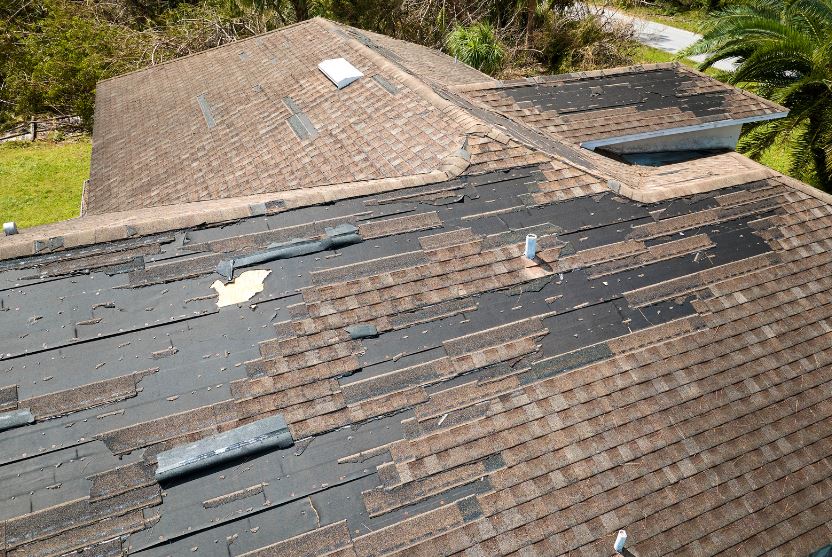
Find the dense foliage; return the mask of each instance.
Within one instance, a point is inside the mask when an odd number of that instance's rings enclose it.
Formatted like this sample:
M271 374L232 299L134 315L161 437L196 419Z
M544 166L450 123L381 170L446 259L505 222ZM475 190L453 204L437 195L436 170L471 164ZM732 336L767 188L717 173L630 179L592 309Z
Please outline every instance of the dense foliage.
M81 116L88 127L92 124L95 84L100 80L255 34L294 20L268 10L261 12L245 5L229 4L227 0L208 0L199 3L149 2L122 0L107 4L89 0L13 0L0 3L0 46L4 55L0 60L0 129L34 116L75 114Z
M649 8L654 10L657 9L663 13L670 14L698 11L705 13L710 11L717 10L731 3L731 0L614 0L614 4L624 8L639 7Z
M627 31L567 0L107 0L0 0L0 46L4 55L0 61L0 130L31 117L79 114L88 128L92 125L95 85L99 80L220 45L318 15L446 51L487 72L509 76L564 71L630 63L631 42Z
M505 49L498 39L492 26L484 21L465 27L458 25L448 36L447 43L449 53L456 58L469 65L486 73L496 73L502 65L505 55Z
M791 152L791 175L816 184L832 192L832 0L746 0L714 14L705 26L703 39L691 48L691 53L710 54L701 67L706 68L719 60L735 57L739 59L739 67L729 78L732 83L746 87L789 108L790 112L787 118L753 126L742 138L739 148L753 157L759 157L774 144L787 144Z

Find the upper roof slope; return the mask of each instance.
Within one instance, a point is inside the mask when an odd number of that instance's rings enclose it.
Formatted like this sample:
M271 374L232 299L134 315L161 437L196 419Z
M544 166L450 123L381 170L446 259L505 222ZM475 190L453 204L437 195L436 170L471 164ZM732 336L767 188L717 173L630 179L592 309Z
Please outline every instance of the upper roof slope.
M402 85L403 73L388 63L383 68L367 49L325 20L316 19L99 83L97 90L90 180L85 192L85 213L92 214L291 190L322 185L424 174L441 166L443 160L464 144L464 128L450 116L441 112L422 92ZM336 89L317 67L323 59L345 57L366 76L343 90ZM468 67L454 74L456 83L488 78ZM312 128L295 133L293 124ZM432 71L442 64L432 63Z

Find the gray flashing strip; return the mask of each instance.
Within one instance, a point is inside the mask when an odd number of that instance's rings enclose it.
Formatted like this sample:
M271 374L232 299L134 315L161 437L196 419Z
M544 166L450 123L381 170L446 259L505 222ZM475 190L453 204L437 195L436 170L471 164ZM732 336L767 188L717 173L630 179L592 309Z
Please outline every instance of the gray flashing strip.
M297 136L302 140L314 138L318 133L311 121L303 112L295 112L287 121Z
M0 431L3 431L27 425L35 422L35 420L33 415L30 410L28 408L0 414Z
M294 100L290 96L286 96L281 99L293 114L297 114L302 112Z
M380 86L389 92L389 93L394 95L398 93L398 88L382 76L377 74L373 76L372 75L372 79L377 82Z
M155 475L157 481L165 481L182 475L244 457L263 450L288 448L295 443L282 415L274 415L233 429L196 442L161 452L156 456L158 464Z
M782 118L788 115L788 111L775 113L738 119L729 119L688 126L651 131L621 136L600 139L581 142L580 146L589 150L594 150L599 147L641 140L687 133L757 122L769 121Z
M353 225L344 223L332 228L326 228L324 237L320 240L306 239L294 239L287 242L271 244L266 251L238 258L222 261L218 264L216 272L228 280L232 280L235 269L259 264L281 259L286 259L323 251L362 242L363 238L358 233L358 229Z
M373 338L378 337L379 333L377 327L372 324L357 324L355 325L347 326L346 329L352 340L364 339L365 338Z
M212 111L211 107L206 98L204 94L202 94L197 96L197 100L201 109L207 125L209 129L215 127L216 123Z

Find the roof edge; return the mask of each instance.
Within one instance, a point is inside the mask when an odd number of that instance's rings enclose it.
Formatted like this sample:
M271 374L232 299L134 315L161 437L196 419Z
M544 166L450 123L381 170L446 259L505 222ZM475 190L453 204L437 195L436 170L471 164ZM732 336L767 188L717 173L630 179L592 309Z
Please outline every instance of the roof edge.
M811 196L829 205L832 205L832 194L826 192L816 187L812 186L794 178L775 171L774 179L786 186Z
M777 177L777 172L762 165L758 168L739 173L703 178L662 187L641 189L613 180L608 181L609 187L618 194L642 203L653 203L671 199L706 193L711 191Z
M166 66L179 61L184 60L219 49L225 48L258 39L268 35L277 34L288 29L309 24L317 19L326 20L317 15L316 17L286 25L266 32L236 40L196 52L177 57L144 67L97 81L96 86L105 83L120 79L120 78L151 70L159 67Z
M727 86L739 92L743 95L757 101L776 108L780 111L784 111L788 112L787 108L775 102L760 96L746 89L727 83L722 82ZM712 80L719 81L705 73L695 68L685 65L681 65L683 70Z
M788 115L788 111L784 112L778 112L757 116L752 116L744 118L719 120L695 125L649 131L635 134L631 134L581 142L580 146L589 150L594 150L599 147L642 140L707 130L750 123L768 121L783 118Z
M225 223L247 218L275 214L286 211L356 197L360 197L446 181L457 177L468 168L471 160L466 141L459 149L445 157L440 167L430 172L401 177L333 184L289 191L213 200L86 216L55 223L24 229L19 234L0 239L0 260L12 259L51 252L45 246L60 246L56 251L189 228L200 225Z

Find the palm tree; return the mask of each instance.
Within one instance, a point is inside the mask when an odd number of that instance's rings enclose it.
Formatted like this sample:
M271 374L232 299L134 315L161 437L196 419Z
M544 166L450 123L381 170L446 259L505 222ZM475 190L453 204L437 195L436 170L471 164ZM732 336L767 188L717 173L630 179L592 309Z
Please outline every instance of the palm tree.
M751 126L743 136L738 148L756 159L774 143L787 145L791 155L790 174L832 192L832 0L744 0L713 14L703 26L703 38L681 55L708 54L700 69L706 69L719 60L738 57L738 68L726 77L730 83L745 87L788 108L790 112L786 118Z

